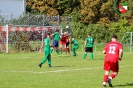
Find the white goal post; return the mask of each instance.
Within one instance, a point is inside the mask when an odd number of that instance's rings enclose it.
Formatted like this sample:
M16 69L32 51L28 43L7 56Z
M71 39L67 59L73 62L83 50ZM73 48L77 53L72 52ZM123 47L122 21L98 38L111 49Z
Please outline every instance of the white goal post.
M62 34L62 27L60 26L35 26L19 25L6 25L4 26L0 26L0 42L1 46L0 47L0 53L1 51L4 52L8 53L10 52L14 52L18 51L17 52L25 51L29 52L27 51L37 51L40 45L41 41L45 38L47 33L49 32L52 33L58 28Z

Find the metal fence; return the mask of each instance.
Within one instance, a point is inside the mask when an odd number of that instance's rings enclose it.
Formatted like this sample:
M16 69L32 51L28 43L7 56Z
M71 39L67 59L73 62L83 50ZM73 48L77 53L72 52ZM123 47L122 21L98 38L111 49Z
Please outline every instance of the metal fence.
M46 30L55 30L56 27L59 27L61 33L67 31L70 35L71 37L69 38L72 38L72 18L68 16L58 16L60 15L54 16L38 15L28 14L24 14L15 18L13 18L17 16L15 16L10 14L8 15L0 15L0 51L5 52L11 51L11 52L30 51L37 51L38 49L39 44L42 38L42 33L45 33ZM37 38L38 39L35 38L39 36L39 39ZM7 26L8 24L8 28Z
M70 16L58 16L60 15L52 16L47 16L43 14L43 15L26 14L20 15L22 16L17 16L13 14L4 15L0 14L0 26L7 25L7 24L10 25L18 25L33 26L62 26L62 32L67 31L72 37L72 17Z
M67 16L62 16L56 15L58 16L53 16L39 15L29 14L25 14L18 16L16 16L12 14L4 15L0 14L0 25L4 25L8 24L13 25L30 25L45 26L53 26L57 25L55 26L60 25L66 25L64 26L69 25L70 25L71 19L71 17Z

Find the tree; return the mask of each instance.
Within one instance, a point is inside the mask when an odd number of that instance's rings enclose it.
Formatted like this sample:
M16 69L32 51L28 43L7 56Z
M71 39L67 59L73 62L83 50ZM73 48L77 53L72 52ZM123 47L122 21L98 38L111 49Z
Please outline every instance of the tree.
M100 0L80 0L81 8L80 13L81 11L81 21L82 19L83 23L88 24L91 22L92 23L96 23L99 19L99 14L100 16L99 12L100 14L99 10L101 6L101 4Z
M75 7L79 6L80 2L79 4L79 0L27 0L27 6L26 4L27 12L29 12L39 14L45 14L51 16L55 15L59 15L70 14L73 10Z
M58 13L58 11L57 10L53 8L53 6L56 1L57 0L49 0L51 1L47 0L27 0L26 4L27 12L34 13L35 14L39 14L52 15L57 15Z

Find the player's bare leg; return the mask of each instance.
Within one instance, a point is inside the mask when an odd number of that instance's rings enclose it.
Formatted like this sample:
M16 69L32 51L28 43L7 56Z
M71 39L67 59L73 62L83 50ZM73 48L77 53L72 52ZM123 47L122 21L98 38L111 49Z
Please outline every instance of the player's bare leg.
M66 54L67 52L70 56L71 55L70 52L69 46L66 46Z
M69 46L69 42L66 43L66 48L65 48L67 53L70 55L71 55L70 52Z
M59 49L60 53L62 53L62 45L61 43Z
M66 53L67 53L66 46L66 44L64 44L64 50L62 50Z
M68 54L71 55L70 52L69 46L67 49Z

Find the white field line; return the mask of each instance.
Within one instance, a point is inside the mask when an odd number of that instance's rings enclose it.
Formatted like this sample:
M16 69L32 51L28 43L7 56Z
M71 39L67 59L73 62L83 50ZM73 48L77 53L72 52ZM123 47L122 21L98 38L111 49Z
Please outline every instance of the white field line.
M94 68L84 68L72 69L60 70L46 71L41 72L33 71L12 71L4 70L0 70L0 72L4 72L7 73L5 72L16 73L32 73L39 74L50 73L54 73L65 72L76 71L89 70L100 69L104 67L96 67ZM133 65L126 65L124 66L119 66L124 68L125 67L133 67Z
M43 56L31 57L24 57L12 58L7 58L10 59L19 59L19 60L23 59L34 58L42 58L42 60L44 56L42 55ZM52 56L52 58L61 57L66 56L70 57L67 55L58 55L60 56L56 55L58 56Z
M10 59L27 59L32 57L20 57L18 58L7 58Z

